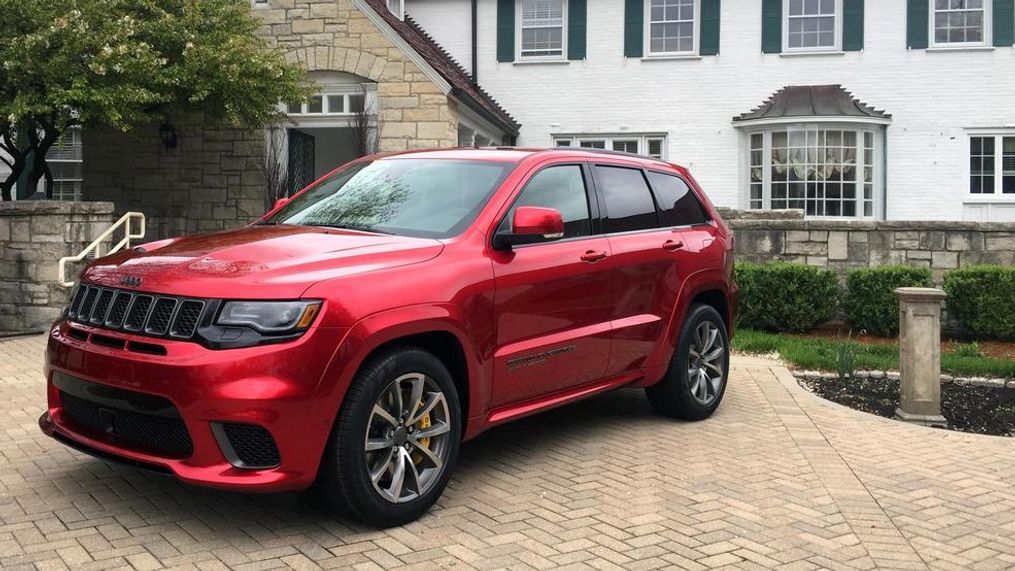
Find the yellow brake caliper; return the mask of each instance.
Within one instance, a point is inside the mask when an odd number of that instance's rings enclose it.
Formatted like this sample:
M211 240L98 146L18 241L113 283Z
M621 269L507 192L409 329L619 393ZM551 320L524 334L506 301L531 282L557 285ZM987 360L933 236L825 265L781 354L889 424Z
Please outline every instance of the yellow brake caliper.
M430 413L428 412L422 416L417 427L421 430L425 430L431 426ZM423 459L423 454L416 450L413 455L413 460L416 465L419 465ZM418 442L423 448L429 448L430 438L426 437L427 438L420 438ZM425 406L421 400L419 407Z

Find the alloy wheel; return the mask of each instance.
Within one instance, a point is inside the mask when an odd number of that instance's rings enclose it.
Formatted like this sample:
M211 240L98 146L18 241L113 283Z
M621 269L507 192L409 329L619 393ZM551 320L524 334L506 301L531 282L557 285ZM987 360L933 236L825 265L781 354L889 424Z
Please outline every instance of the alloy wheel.
M726 348L719 328L713 323L709 321L703 321L697 325L689 351L687 368L688 380L691 396L700 404L709 405L721 394L725 378L725 358Z
M368 475L376 491L386 500L393 503L409 502L427 493L437 482L447 463L451 448L448 441L452 421L446 397L434 380L421 373L409 373L400 376L390 383L381 393L373 407L369 418L364 445Z

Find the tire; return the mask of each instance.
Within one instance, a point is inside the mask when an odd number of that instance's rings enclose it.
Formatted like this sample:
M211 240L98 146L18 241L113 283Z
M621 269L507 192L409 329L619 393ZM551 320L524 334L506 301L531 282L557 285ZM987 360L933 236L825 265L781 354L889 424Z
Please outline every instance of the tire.
M646 394L651 405L659 413L665 416L686 420L702 420L712 415L721 402L727 385L729 368L729 341L727 329L721 316L712 306L696 303L690 309L684 322L678 344L665 377L653 386L646 388ZM707 380L701 377L702 372L707 375ZM705 358L714 355L713 359L701 358L702 353ZM709 338L715 339L709 344ZM701 346L707 350L700 351Z
M398 526L416 520L430 508L443 492L456 462L461 436L461 413L458 394L450 373L440 360L429 352L413 347L402 347L384 351L367 362L356 375L341 407L327 445L315 489L333 509L371 525L382 527ZM394 410L403 411L395 419Z

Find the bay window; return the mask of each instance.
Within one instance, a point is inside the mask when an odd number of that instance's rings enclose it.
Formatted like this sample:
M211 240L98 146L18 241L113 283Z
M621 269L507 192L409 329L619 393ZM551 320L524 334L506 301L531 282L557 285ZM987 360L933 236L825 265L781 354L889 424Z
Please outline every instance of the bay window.
M881 151L876 127L859 127L847 124L819 124L777 125L748 132L747 173L747 206L752 209L802 209L808 217L870 218L879 215L878 198L880 193Z

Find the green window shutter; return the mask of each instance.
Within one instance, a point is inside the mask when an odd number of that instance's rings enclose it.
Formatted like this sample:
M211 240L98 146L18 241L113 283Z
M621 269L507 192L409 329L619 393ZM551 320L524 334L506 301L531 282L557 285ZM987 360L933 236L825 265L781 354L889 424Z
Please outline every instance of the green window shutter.
M928 45L929 13L929 0L907 0L907 47L913 49L926 49Z
M993 45L999 47L1005 47L1015 45L1015 0L993 0Z
M720 24L721 0L701 0L700 15L701 13L700 35L700 55L718 55L720 43Z
M780 53L782 50L782 29L783 9L782 0L763 0L762 5L762 53Z
M512 62L515 58L515 0L498 0L497 5L497 60L501 62Z
M845 51L862 51L864 44L864 0L843 0L843 15L842 48Z
M644 0L625 0L625 29L624 52L626 57L642 57L643 53L644 29Z
M587 0L569 0L568 5L568 60L584 60L586 56L587 14Z

